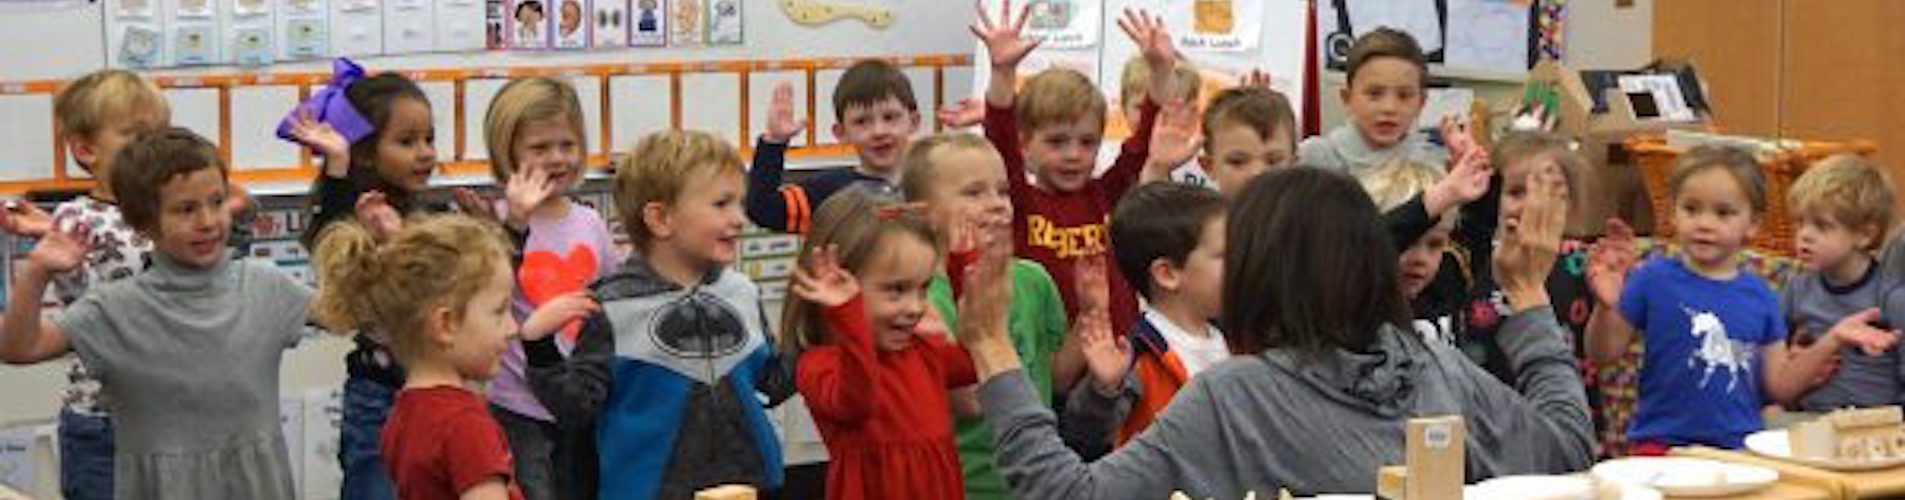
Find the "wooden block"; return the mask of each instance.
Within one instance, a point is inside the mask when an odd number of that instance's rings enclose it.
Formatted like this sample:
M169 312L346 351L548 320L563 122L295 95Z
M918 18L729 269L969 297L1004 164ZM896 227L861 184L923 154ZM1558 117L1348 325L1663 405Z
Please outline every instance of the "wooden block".
M1408 497L1406 493L1408 473L1407 467L1402 466L1384 466L1378 471L1377 497L1392 500L1406 500Z
M1465 437L1463 421L1459 416L1412 419L1408 422L1405 461L1408 471L1405 491L1410 500L1458 500L1462 498L1462 491L1465 480Z
M756 500L757 492L753 487L745 485L724 485L699 491L695 495L695 500Z

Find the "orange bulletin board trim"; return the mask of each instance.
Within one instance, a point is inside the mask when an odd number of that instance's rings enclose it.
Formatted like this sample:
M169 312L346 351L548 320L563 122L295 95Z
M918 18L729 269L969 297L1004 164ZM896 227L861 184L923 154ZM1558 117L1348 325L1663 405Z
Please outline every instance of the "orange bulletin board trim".
M807 105L802 110L810 123L817 123L817 71L847 67L860 58L811 58L803 59L748 59L701 61L677 61L496 68L449 68L397 71L416 82L452 82L454 91L454 122L452 156L441 162L441 173L456 175L488 175L488 162L467 159L470 155L466 126L473 110L466 109L466 81L474 79L508 79L535 76L594 78L602 90L599 102L586 104L600 107L600 151L591 151L586 160L590 168L607 168L612 160L614 107L609 82L614 76L661 75L669 77L668 114L671 128L682 128L682 73L733 73L739 80L740 115L735 121L739 130L736 144L743 154L751 154L750 76L755 71L798 71L805 74ZM328 72L302 72L294 73L245 73L150 77L161 88L211 88L217 90L220 154L227 164L232 164L232 91L237 88L253 86L295 86L300 101L330 80ZM0 195L18 195L29 191L84 189L92 187L92 180L69 178L64 168L68 154L55 133L54 160L43 179L0 182ZM242 183L312 180L317 174L317 159L301 147L297 166L233 165L232 178ZM932 69L934 105L921 111L931 113L944 98L947 85L945 67L970 66L972 57L964 53L883 57L899 67L924 67ZM819 143L818 134L808 131L804 147L788 152L791 158L849 157L854 153L848 145ZM53 95L67 83L63 80L37 80L0 83L0 95ZM46 126L55 127L55 120L48 118Z

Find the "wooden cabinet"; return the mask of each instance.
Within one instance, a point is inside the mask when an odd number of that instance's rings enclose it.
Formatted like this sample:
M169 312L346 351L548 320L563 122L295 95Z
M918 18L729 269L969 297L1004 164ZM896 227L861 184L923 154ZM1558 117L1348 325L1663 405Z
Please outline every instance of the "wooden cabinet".
M1905 193L1905 28L1905 2L1890 0L1677 0L1656 2L1653 31L1655 56L1693 59L1708 82L1718 125L1727 133L1834 141L1860 139L1875 141L1879 145L1878 162L1887 169L1895 188Z

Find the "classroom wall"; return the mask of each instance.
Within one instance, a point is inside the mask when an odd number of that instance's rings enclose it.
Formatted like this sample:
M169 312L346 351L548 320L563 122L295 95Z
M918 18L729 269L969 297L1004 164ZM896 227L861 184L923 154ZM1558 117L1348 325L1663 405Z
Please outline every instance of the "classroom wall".
M1633 0L1631 7L1617 7L1614 1L1572 1L1568 3L1566 63L1574 68L1629 68L1644 65L1653 58L1653 35L1651 29L1655 0ZM1506 113L1522 90L1522 82L1511 75L1492 75L1468 73L1449 73L1433 70L1435 74L1455 77L1459 85L1475 90L1478 99L1487 100L1497 113ZM1326 70L1319 78L1323 131L1346 122L1345 111L1339 98L1344 81L1343 72Z

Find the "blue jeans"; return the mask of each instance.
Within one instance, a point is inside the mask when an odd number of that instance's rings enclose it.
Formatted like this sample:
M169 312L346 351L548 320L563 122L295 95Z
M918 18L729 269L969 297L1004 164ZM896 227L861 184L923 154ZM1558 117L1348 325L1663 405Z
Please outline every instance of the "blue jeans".
M115 445L112 423L109 416L90 416L62 409L59 417L60 479L62 496L70 500L111 500L113 496L113 478Z
M382 427L389 416L397 389L362 377L352 376L347 379L344 387L339 449L339 459L342 472L341 500L395 500L396 496L393 483L385 468L380 449Z

